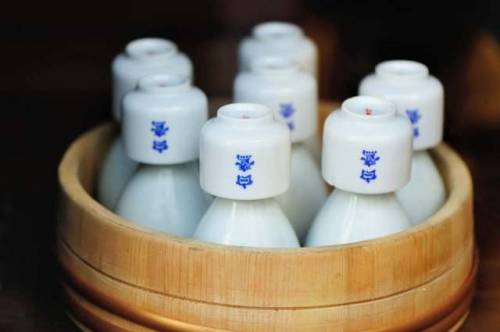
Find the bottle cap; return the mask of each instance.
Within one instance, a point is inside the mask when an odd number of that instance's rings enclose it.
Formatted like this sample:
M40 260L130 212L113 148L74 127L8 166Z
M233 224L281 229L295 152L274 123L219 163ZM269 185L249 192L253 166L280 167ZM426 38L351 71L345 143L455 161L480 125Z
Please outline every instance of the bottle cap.
M187 77L174 74L146 76L140 80L137 89L127 94L123 101L122 135L126 154L133 160L148 164L157 164L161 165L181 163L197 159L199 152L199 143L200 131L208 116L208 104L207 99L203 92L195 87L191 86Z
M252 61L250 71L240 73L234 81L234 101L239 102L251 102L266 105L274 112L275 119L284 122L290 129L292 142L300 142L315 135L317 127L317 110L318 106L317 85L315 79L310 73L300 70L298 64L289 58L277 56L263 56Z
M315 76L317 75L317 49L314 43L308 38L304 34L303 30L298 26L294 24L286 22L265 22L255 26L252 31L252 35L241 42L239 50L239 54L240 70L245 71L250 69L251 62L258 57L269 55L274 55L290 57L299 64L301 68Z
M374 74L369 75L362 80L359 89L359 94L384 97L395 103L399 112L407 118L412 123L415 150L421 150L431 148L437 145L442 141L443 131L444 95L443 88L439 80L429 74L428 68L423 64L414 61L402 60L393 60L383 62L377 65Z
M268 198L282 194L288 189L290 181L290 156L291 150L290 135L287 126L273 119L272 111L267 107L263 105L247 103L236 103L223 106L217 111L217 117L210 120L203 126L200 145L200 184L204 190L215 196L229 199L242 200L251 200Z
M113 103L112 108L115 119L119 122L121 114L121 103L123 98L126 93L136 88L139 79L146 76L156 74L166 74L173 73L188 77L192 82L192 65L189 59L183 54L179 52L176 44L169 40L158 38L141 38L133 41L127 44L124 53L118 55L114 60L112 64Z
M353 97L343 102L340 110L331 113L325 122L323 142L322 169L323 176L328 183L345 191L364 194L378 194L392 192L402 187L409 181L411 167L412 145L412 131L409 122L402 116L397 114L395 104L383 99L374 97Z

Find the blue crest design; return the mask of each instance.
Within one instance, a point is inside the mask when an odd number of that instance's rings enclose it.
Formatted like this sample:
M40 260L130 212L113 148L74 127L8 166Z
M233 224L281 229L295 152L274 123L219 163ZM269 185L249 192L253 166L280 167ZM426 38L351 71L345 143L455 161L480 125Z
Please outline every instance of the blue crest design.
M153 147L152 145L153 150L158 151L156 152L161 153L164 151L168 149L167 141L166 140L158 141L154 140L153 143Z
M246 187L251 185L253 184L252 175L245 176L241 175L237 175L237 177L236 184L242 187L244 188L242 189L246 189Z
M164 136L169 129L168 125L167 127L165 121L152 121L152 126L151 130L154 134L155 136L160 137Z
M363 164L369 167L370 167L376 164L379 159L380 161L380 157L377 156L377 151L370 151L364 150L362 151L363 157L362 155L361 160L365 163Z
M234 164L239 167L237 168L241 171L245 172L251 169L251 168L255 163L254 161L250 160L253 157L250 155L239 155L239 153L236 157L238 161Z
M376 171L377 170L370 170L372 171L365 170L361 170L361 173L360 178L368 183L369 183L377 178Z
M421 115L418 109L407 109L405 112L412 125L414 125L418 123L421 118Z
M284 104L280 104L280 110L279 112L283 118L287 119L291 117L296 111L296 110L292 103L282 103Z
M415 138L420 136L420 132L418 127L414 127L413 130L413 137Z

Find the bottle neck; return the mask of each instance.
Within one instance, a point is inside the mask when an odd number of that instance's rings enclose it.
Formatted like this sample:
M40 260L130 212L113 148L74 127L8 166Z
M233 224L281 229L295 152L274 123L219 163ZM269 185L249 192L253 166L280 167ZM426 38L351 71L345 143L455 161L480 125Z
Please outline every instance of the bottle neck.
M262 199L246 200L242 200L230 199L219 197L215 197L215 201L219 204L227 206L231 206L233 208L245 208L243 209L251 208L249 209L264 207L270 207L274 208L275 207L279 208L279 207L274 197Z
M414 61L400 60L393 60L380 63L376 66L375 71L376 75L382 79L386 80L400 84L410 84L419 82L429 77L429 72L428 68L424 65L420 63Z
M133 41L126 46L125 53L129 58L136 61L149 62L153 63L158 62L162 62L170 59L174 57L178 52L176 44L168 40L157 38L144 38Z
M334 193L335 195L340 196L348 197L354 199L365 201L391 200L396 199L396 196L394 192L387 193L373 194L369 194L355 193L347 191L337 188L335 188Z
M156 75L148 76L140 80L138 86L139 86L139 90L146 93L155 94L167 95L176 94L190 90L190 83L187 77L184 77L180 75L170 74L166 74L164 75Z
M256 40L266 43L272 46L277 46L291 44L295 43L299 41L303 38L304 34L302 30L299 26L290 23L280 22L268 22L257 25L253 30L253 35Z

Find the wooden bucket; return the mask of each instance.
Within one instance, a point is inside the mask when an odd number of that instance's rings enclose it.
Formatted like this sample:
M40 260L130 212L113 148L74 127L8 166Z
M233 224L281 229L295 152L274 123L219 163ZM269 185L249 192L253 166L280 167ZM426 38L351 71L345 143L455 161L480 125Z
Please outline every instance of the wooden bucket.
M81 329L101 331L148 331L159 330L200 331L350 331L376 330L407 331L417 330L444 331L457 329L466 317L471 300L478 261L474 248L472 198L472 181L466 165L452 149L443 143L432 152L446 184L449 195L446 203L435 215L423 223L406 231L386 237L347 245L312 248L262 250L255 248L231 247L204 243L157 233L127 222L102 206L91 196L103 156L117 130L109 123L82 135L67 151L59 167L59 178L62 194L57 233L57 253L62 272L62 286L73 318ZM332 104L322 103L321 120L333 109Z

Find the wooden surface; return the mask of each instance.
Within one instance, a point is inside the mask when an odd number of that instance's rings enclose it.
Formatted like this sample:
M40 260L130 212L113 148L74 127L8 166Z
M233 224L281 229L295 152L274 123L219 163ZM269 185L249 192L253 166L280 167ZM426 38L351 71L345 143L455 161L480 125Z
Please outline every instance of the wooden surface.
M425 223L403 233L358 244L332 247L282 250L247 249L205 244L155 233L128 223L104 208L92 199L86 191L91 192L105 142L109 140L113 131L108 127L101 127L73 145L61 164L60 173L64 194L60 219L58 251L61 263L69 278L88 297L88 293L99 293L98 300L113 311L117 308L110 303L128 303L139 317L139 322L144 322L144 317L153 316L147 324L172 324L161 317L202 325L251 331L268 329L319 330L343 328L353 331L368 327L373 328L434 325L437 315L444 315L456 305L451 299L461 289L468 289L464 282L471 274L473 244L471 187L470 176L458 156L445 146L438 147L435 157L450 191L448 202L436 215ZM333 105L323 104L322 115L330 111Z

